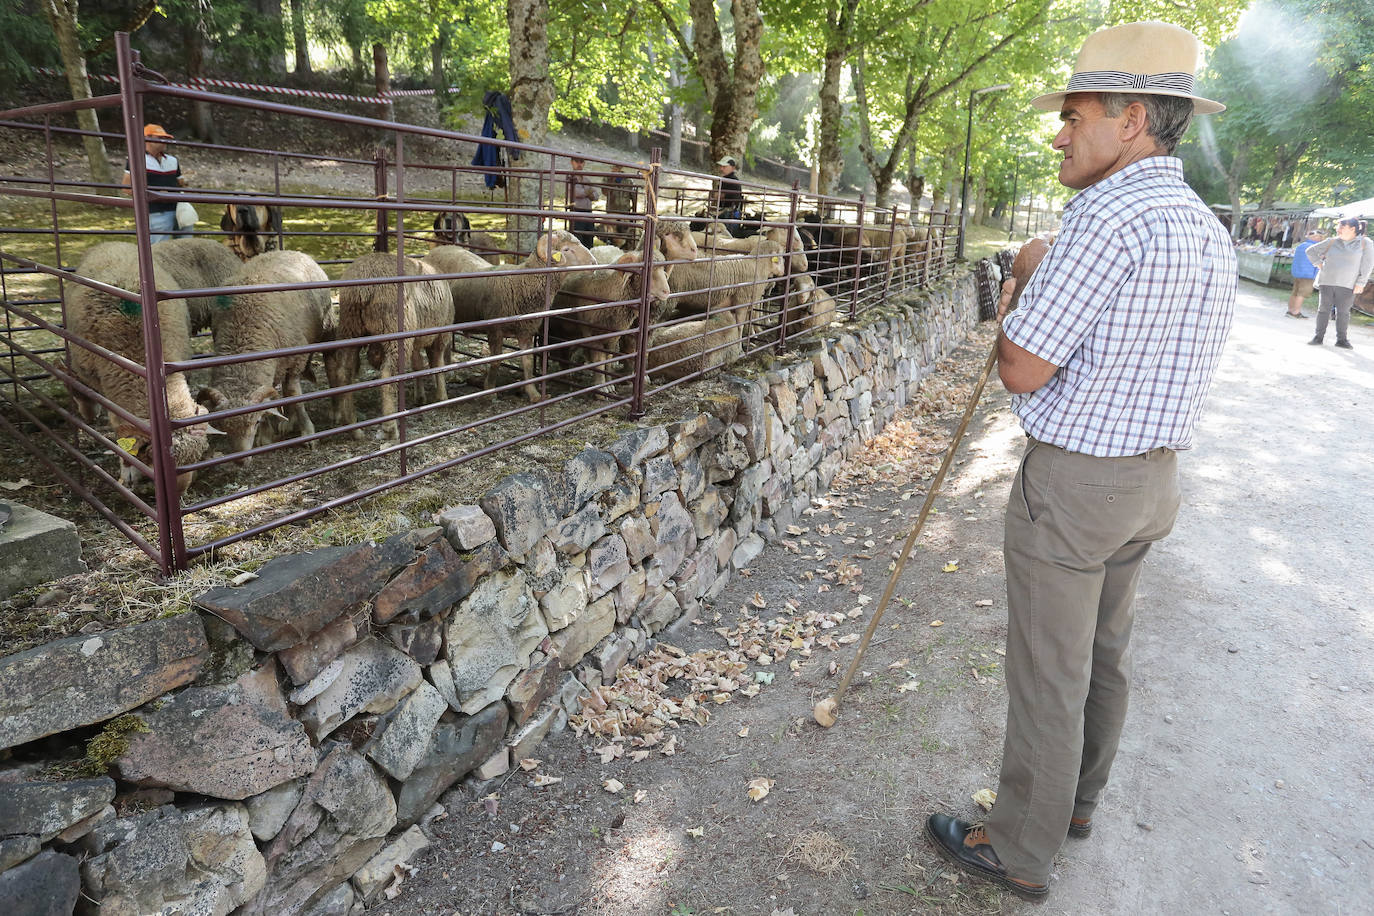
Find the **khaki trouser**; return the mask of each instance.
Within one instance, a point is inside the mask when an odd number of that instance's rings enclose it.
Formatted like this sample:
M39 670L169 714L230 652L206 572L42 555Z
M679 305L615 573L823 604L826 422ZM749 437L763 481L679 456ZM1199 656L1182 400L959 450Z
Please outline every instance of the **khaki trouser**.
M1095 458L1030 439L1012 488L1006 513L1004 549L1009 613L1006 670L1009 704L1002 767L996 803L986 823L993 848L1010 875L1039 884L1047 881L1053 857L1065 838L1071 817L1090 818L1107 780L1125 718L1131 670L1129 646L1138 573L1151 544L1170 533L1179 505L1176 453L1166 448L1122 458Z

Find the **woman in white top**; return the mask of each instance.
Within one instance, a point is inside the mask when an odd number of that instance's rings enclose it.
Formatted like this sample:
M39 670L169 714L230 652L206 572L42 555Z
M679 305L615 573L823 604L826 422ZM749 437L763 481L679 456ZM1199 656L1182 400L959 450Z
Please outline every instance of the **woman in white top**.
M1321 345L1333 306L1336 311L1337 348L1354 349L1347 338L1350 312L1355 296L1361 294L1374 271L1374 243L1365 234L1366 223L1353 217L1338 221L1336 236L1313 245L1307 251L1307 256L1319 269L1316 282L1320 289L1320 300L1314 336L1309 345Z

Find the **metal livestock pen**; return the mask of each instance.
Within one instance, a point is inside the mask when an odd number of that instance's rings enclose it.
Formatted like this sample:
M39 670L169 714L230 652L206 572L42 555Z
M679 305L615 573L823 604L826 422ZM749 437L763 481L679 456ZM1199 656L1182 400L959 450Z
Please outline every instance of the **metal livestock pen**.
M6 351L0 353L0 430L168 572L227 545L465 464L604 414L633 421L684 383L743 358L781 353L834 322L853 319L902 291L927 287L950 272L954 223L944 214L880 209L855 201L745 182L746 213L713 224L705 216L719 199L719 179L663 165L656 149L648 165L591 157L575 172L568 151L174 86L142 65L121 34L118 94L0 111L0 130L43 148L44 174L0 176L0 198L12 225L0 225L0 283ZM269 188L149 187L142 154L146 107L197 103L248 110L257 119L310 119L322 131L372 131L388 139L372 159L333 156L327 135L315 149L274 150L183 142L170 145L193 156L234 156L273 176ZM385 289L389 326L347 338L328 332L300 346L218 352L214 336L201 332L179 350L167 320L183 303L215 312L258 292L349 294L349 288ZM149 206L184 201L225 218L228 231L195 231L221 244L245 228L231 224L240 207L280 208L282 216L258 246L306 251L325 271L325 278L259 286L164 270L168 250L150 243ZM188 392L258 361L299 358L345 366L366 356L382 374L270 393L252 404L191 408L167 394L186 379ZM54 144L87 136L70 122L81 107L118 115L120 127L99 135L122 146L129 156L130 190L58 175ZM307 419L286 436L277 415L262 420L257 437L239 450L199 448L190 458L176 444L270 407L293 414L299 404ZM586 232L638 254L611 265L530 254L563 226ZM115 305L129 337L84 338L71 330L74 302L101 296ZM438 323L406 326L408 290L435 279L450 286L457 310ZM519 314L473 314L466 281L520 288ZM127 286L81 271L95 245L126 241ZM439 243L456 244L497 263L438 272L412 264ZM589 214L569 208L573 180L598 187L609 209ZM393 252L384 276L343 277L351 262L371 251ZM304 169L330 174L337 194L293 187L289 176ZM462 165L480 143L496 145L513 161L496 167ZM562 289L595 270L597 289L624 289L619 299ZM359 400L365 418L343 423L330 398ZM453 355L423 364L421 341L453 342ZM93 378L124 378L135 394L118 398ZM784 252L738 236L772 230ZM337 421L310 430L308 404ZM393 389L395 411L383 412L379 387ZM670 268L667 297L654 281L659 267ZM96 420L102 409L123 436ZM702 232L683 253L689 226ZM516 351L502 351L505 336L516 336ZM503 190L483 191L489 174Z

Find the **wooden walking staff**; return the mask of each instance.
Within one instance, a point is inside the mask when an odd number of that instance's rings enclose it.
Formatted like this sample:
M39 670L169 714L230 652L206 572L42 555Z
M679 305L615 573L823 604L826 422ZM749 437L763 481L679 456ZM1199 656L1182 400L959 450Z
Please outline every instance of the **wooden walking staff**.
M888 605L912 548L926 521L940 487L965 434L996 361L997 345L995 340L954 437L932 482L914 525L907 537L877 608L863 635L854 658L833 695L818 702L813 709L813 719L823 727L829 728L836 723L840 703L856 672L875 631ZM1031 275L1049 249L1042 239L1032 239L1019 250L1012 269L1015 285L1008 308L1013 308Z

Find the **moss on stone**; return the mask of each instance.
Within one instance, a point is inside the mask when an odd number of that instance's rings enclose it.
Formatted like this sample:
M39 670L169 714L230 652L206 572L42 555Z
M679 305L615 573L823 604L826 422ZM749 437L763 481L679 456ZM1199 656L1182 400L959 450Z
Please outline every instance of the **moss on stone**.
M135 714L125 714L110 721L99 734L90 739L87 744L85 759L78 764L77 776L92 778L105 775L113 763L128 750L129 736L136 733L146 733L151 731L148 725Z

